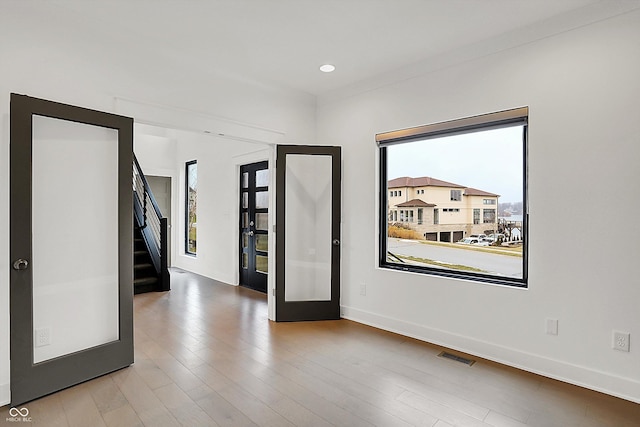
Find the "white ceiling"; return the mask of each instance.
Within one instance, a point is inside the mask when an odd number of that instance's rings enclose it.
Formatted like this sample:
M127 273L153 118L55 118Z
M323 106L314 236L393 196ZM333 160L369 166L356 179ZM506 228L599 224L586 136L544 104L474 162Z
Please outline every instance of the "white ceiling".
M142 59L162 65L163 73L176 74L223 75L267 85L318 95L479 42L594 3L599 0L48 0L0 0L1 13L8 23L30 26L32 30L67 46L74 45L80 55L98 47L101 55L112 55L121 67L140 66ZM338 68L331 75L320 72L317 68L324 63L332 63Z

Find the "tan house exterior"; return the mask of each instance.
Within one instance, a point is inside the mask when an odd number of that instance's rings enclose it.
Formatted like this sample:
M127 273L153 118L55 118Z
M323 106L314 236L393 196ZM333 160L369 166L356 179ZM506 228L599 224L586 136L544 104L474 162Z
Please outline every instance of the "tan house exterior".
M469 187L448 182L429 177L400 177L388 181L387 193L388 219L389 224L401 224L415 230L427 239L432 241L453 242L460 240L471 234L488 234L497 232L498 227L497 216L499 195Z

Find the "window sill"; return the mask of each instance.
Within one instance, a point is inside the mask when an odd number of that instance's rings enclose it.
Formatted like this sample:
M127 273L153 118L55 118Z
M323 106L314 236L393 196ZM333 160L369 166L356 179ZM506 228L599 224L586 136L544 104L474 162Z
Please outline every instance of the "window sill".
M504 286L512 288L528 289L528 284L526 279L512 279L495 276L487 276L479 274L443 270L432 268L427 268L410 265L403 265L388 263L381 263L379 266L380 269L391 270L429 276L441 277L460 280L468 282Z

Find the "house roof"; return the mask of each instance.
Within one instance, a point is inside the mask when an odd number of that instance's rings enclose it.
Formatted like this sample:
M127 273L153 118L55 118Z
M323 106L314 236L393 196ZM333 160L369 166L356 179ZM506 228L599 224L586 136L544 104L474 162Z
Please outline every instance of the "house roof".
M438 187L459 188L465 190L464 195L471 196L476 196L499 197L499 195L482 190L440 180L430 177L418 177L414 178L410 177L400 177L388 181L388 188L419 187L431 186Z
M428 203L420 199L413 199L396 205L394 206L399 207L434 207L438 205Z
M440 187L467 188L461 185L440 180L430 177L419 177L415 178L409 177L400 177L388 181L388 188L411 187L435 186Z
M474 188L466 187L464 195L477 196L500 197L499 196L499 195Z

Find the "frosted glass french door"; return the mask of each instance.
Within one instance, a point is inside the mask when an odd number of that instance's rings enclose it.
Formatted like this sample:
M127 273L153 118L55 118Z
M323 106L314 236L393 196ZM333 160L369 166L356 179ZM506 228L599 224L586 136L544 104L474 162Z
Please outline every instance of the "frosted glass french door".
M11 248L12 262L11 285L11 384L12 404L18 404L128 365L133 362L132 315L132 120L127 118L19 95L11 96Z
M316 320L335 319L340 318L339 302L340 296L340 260L341 152L340 147L314 146L277 146L276 186L276 321Z

